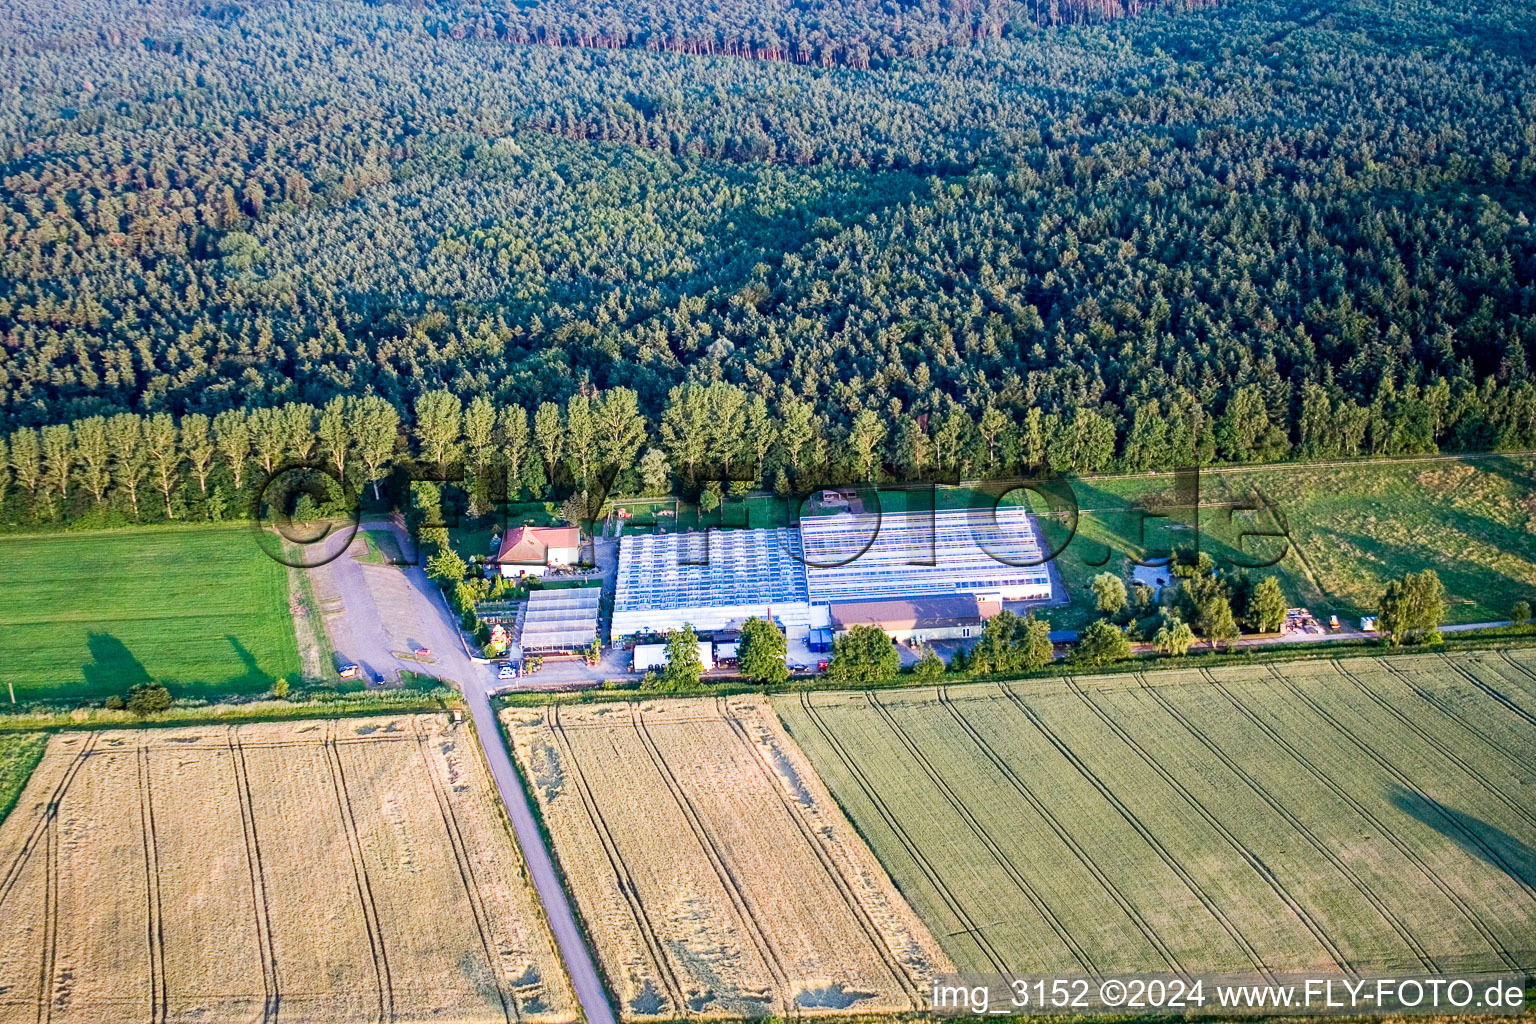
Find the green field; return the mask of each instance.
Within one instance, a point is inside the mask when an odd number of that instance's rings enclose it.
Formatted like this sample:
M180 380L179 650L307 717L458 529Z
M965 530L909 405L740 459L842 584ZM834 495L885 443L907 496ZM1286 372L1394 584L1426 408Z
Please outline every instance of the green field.
M1306 606L1323 620L1336 613L1345 623L1373 613L1387 578L1434 568L1447 589L1447 623L1503 621L1516 600L1536 601L1536 461L1527 456L1476 456L1463 459L1425 459L1310 467L1302 464L1208 469L1200 475L1198 515L1180 506L1172 475L1071 479L1080 510L1075 532L1048 518L1044 522L1049 547L1061 552L1055 561L1074 603L1047 613L1057 627L1078 629L1094 617L1086 585L1093 575L1110 570L1131 580L1131 555L1147 561L1191 543L1198 522L1200 547L1224 565L1264 562L1279 553L1279 562L1256 572L1277 575L1291 604ZM1241 537L1245 534L1279 534L1283 537Z
M0 699L7 699L6 684L13 685L17 701L50 697L83 698L125 693L132 684L152 679L165 683L177 697L264 691L279 677L295 679L300 673L285 567L266 557L248 528L128 530L0 539L0 556L7 568L7 583L0 591Z
M46 734L39 732L25 733L0 733L0 823L13 807L34 768L40 759L46 744Z
M806 694L773 699L781 717L877 855L962 971L1490 970L1536 966L1536 651L1293 663L1274 668L1239 668L874 694Z

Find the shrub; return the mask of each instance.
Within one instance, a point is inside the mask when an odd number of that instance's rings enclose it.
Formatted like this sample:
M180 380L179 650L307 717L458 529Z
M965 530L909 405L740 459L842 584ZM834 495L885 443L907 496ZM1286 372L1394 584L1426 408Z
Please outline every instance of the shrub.
M170 709L174 702L168 690L161 684L151 682L136 684L131 688L126 703L126 709L137 715L144 716L161 713Z

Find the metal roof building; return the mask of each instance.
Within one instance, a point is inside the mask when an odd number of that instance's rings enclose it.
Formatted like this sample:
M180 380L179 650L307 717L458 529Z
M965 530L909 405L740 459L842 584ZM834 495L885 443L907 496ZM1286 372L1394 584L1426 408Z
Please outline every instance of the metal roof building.
M1052 594L1051 579L1034 526L1023 507L988 508L893 514L840 514L802 518L800 530L807 567L807 595L810 603L859 602L964 594L1005 599L1049 599Z
M596 637L601 593L599 586L562 589L539 589L531 592L522 620L520 647L524 653L563 651L577 651L590 645Z
M648 631L663 633L688 624L701 631L720 630L753 616L776 619L791 631L809 628L810 611L798 531L790 529L746 529L684 534L637 535L624 537L620 544L612 634L617 637Z

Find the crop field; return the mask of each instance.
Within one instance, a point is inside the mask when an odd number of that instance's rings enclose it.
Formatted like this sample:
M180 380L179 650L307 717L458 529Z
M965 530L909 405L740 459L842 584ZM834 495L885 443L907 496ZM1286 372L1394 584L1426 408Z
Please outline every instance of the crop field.
M0 596L0 696L10 683L18 700L48 697L95 697L125 693L132 684L152 680L163 682L178 696L264 691L278 678L296 679L300 672L286 568L265 555L248 529L143 529L0 539L0 558L8 575Z
M556 852L625 1018L782 1016L912 1010L921 1006L930 975L953 968L854 832L762 699L722 701L686 700L503 712L518 760L540 808Z
M1267 971L1341 969L1355 972L1529 970L1536 960L1536 651L1381 658L879 693L804 694L773 699L785 725L908 899L962 971Z
M255 1020L525 1022L574 1020L574 1003L519 858L470 739L435 715L353 720L55 734L0 837L0 1022L242 1022Z

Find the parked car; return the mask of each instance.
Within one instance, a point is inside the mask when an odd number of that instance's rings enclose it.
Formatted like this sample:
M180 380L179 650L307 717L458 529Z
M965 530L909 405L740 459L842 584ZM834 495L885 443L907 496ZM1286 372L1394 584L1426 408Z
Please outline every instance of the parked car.
M431 653L430 649L423 647L416 647L413 652L416 657L428 657Z
M354 663L345 663L340 666L338 670L339 677L342 679L350 679L356 677L359 672L359 666Z
M498 679L509 679L516 678L518 674L517 668L513 665L509 664L503 664L498 671Z

